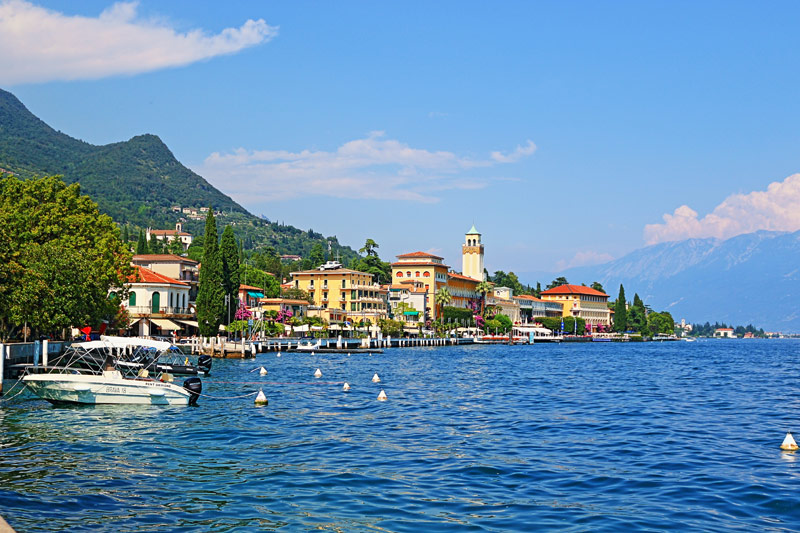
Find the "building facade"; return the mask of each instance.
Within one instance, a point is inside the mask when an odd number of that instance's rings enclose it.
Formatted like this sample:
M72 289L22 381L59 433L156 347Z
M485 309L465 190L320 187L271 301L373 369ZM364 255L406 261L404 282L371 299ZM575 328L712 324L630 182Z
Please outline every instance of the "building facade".
M536 318L547 317L559 317L563 316L563 305L555 301L548 301L529 295L519 295L513 297L513 300L518 303L520 310L520 318L522 323L536 322Z
M168 243L177 240L182 244L184 252L187 251L192 242L192 235L182 230L182 225L179 221L176 225L175 230L160 230L147 228L146 233L146 239L149 241L152 235L158 240L163 241Z
M426 252L415 252L396 256L398 261L391 264L393 285L408 281L419 281L426 292L427 298L426 305L427 317L434 319L438 318L433 296L438 289L448 285L448 273L449 267L443 263L443 258Z
M199 279L199 263L188 258L170 254L141 254L133 256L131 263L135 266L144 267L157 273L175 280L181 281L190 285L190 301L194 302L196 298L197 290Z
M481 234L477 231L474 226L465 234L465 241L462 247L462 275L481 281L485 281L486 277L484 263L484 247L481 241Z
M136 267L136 274L131 279L128 285L128 299L121 303L127 310L131 319L130 330L141 336L166 336L180 330L186 330L197 327L195 312L189 298L190 284L170 278L144 267Z
M606 330L611 324L611 313L608 307L608 295L600 291L584 286L566 284L541 292L541 300L562 303L562 316L569 316L583 318L587 324L591 326L593 331L602 326Z

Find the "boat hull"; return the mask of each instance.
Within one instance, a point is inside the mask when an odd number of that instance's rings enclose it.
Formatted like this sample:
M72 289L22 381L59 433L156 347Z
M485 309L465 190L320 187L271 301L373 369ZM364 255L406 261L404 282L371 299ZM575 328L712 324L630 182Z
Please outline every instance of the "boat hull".
M65 374L36 374L23 377L23 381L32 392L41 398L54 403L103 404L175 405L189 405L190 393L178 385L152 380L138 380L119 378L109 378L97 375Z

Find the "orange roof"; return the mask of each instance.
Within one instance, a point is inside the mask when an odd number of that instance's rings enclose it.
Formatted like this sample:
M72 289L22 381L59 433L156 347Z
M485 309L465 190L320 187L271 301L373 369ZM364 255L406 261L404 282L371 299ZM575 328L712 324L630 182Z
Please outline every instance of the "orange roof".
M481 281L464 275L450 272L448 275L449 277L457 279L466 281L475 282L476 284L481 282Z
M167 284L171 284L184 286L188 286L189 284L163 275L141 266L134 266L138 273L128 278L130 283L144 283Z
M198 262L188 258L170 254L139 254L133 256L133 261L167 262L184 262L198 264Z
M406 262L401 261L399 262L391 263L391 266L406 267L434 266L446 268L450 268L448 266L442 263L426 262L410 262L406 261Z
M189 233L183 232L179 232L175 230L150 230L149 232L152 236L152 234L159 235L164 235L164 236L168 235L191 236Z
M405 254L395 256L399 259L404 258L428 258L443 259L443 257L428 253L419 251Z
M250 285L240 284L239 288L240 292L242 290L246 290L261 291L264 290L260 287L252 286Z
M571 294L586 295L608 297L606 293L584 286L566 284L541 292L542 295L564 295Z
M543 302L545 301L541 299L530 295L517 295L512 298L516 299L520 299L534 301L539 302Z

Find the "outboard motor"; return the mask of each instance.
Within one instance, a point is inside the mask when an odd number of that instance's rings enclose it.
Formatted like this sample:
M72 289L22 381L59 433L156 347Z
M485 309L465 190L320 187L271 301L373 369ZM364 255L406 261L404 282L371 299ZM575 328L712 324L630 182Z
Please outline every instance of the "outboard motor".
M197 366L200 371L207 375L209 375L212 364L212 358L207 355L200 355L197 360Z
M200 379L196 377L192 377L185 380L183 384L184 389L190 393L190 396L188 405L193 406L197 406L197 400L202 391L202 383Z

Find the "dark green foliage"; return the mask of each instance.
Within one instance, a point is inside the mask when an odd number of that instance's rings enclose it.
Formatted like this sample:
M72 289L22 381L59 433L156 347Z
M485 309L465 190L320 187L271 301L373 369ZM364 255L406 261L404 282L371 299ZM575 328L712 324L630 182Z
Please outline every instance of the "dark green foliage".
M140 228L136 249L136 254L139 255L151 253L150 252L143 232Z
M315 268L321 265L326 261L324 249L322 243L315 243L312 248L310 252L309 257L311 263L309 267L311 269Z
M534 321L541 323L544 327L556 332L561 332L561 326L562 318L558 317L537 317ZM564 317L563 320L565 334L571 334L576 331L575 317ZM577 318L577 334L582 335L585 333L585 320L582 318Z
M515 295L526 294L530 293L523 286L514 272L505 273L504 271L496 271L493 276L488 277L488 281L495 283L496 286L501 287L510 287Z
M128 225L124 223L122 231L122 241L123 243L127 243L130 239L129 238L129 232Z
M330 242L334 254L338 253L343 263L357 256L352 249L340 245L335 237L326 238L319 234L255 217L204 179L181 164L159 138L153 135L141 135L124 142L97 146L72 138L51 128L28 111L20 101L10 93L0 90L0 167L25 178L48 174L62 174L66 183L81 182L81 189L98 203L100 211L109 215L120 224L128 223L141 228L171 228L185 215L171 211L173 205L196 208L210 205L223 214L226 224L236 225L235 234L243 242L245 251L271 246L281 254L296 254L307 258L313 245ZM203 220L187 219L183 229L196 236L203 233ZM190 249L190 257L198 259L198 254Z
M604 289L601 283L596 281L594 281L590 286L592 289L605 293Z
M209 211L206 220L206 225L204 237L204 249L200 272L196 304L199 329L202 336L208 337L217 335L225 313L225 290L223 286L220 255L217 236L216 223L213 212Z
M647 336L651 334L648 324L648 320L645 306L637 292L634 296L633 303L627 313L627 329L633 331L639 332L644 335Z
M280 284L274 276L264 271L247 264L241 264L239 278L243 284L254 286L261 288L267 298L274 298L280 296Z
M219 250L222 281L225 293L232 308L234 308L234 302L238 308L240 279L239 278L239 268L238 247L231 226L226 226L223 232ZM227 323L227 314L225 323Z
M541 284L538 282L537 281L535 291L533 292L533 296L540 298L541 296Z
M627 329L627 315L625 294L623 285L621 283L618 297L614 309L614 331L619 332L625 332Z
M566 278L562 276L560 276L553 280L546 288L547 290L564 285L568 284L568 282Z
M660 334L674 334L674 320L670 313L666 312L650 312L647 318L649 332L653 335ZM647 334L644 331L643 334Z
M465 326L467 327L474 326L474 319L472 310L468 309L450 306L444 306L442 309L442 321L445 323L457 323L460 327Z
M159 254L163 253L163 242L158 239L155 234L151 233L150 238L148 244L149 253L154 254Z

